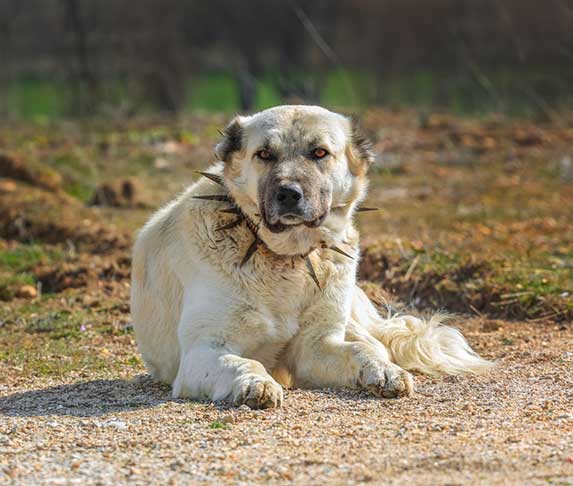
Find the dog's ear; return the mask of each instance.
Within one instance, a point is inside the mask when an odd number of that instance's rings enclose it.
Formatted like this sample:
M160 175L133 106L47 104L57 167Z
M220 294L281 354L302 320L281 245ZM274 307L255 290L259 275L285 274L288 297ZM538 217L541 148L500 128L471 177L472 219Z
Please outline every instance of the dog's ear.
M227 126L222 133L223 139L215 146L215 154L218 160L224 161L226 163L230 161L233 154L242 149L242 134L243 130L241 124L240 117L236 116Z
M347 151L347 156L351 171L355 175L365 174L375 159L375 154L371 140L367 136L355 117L349 119L350 125L350 133Z

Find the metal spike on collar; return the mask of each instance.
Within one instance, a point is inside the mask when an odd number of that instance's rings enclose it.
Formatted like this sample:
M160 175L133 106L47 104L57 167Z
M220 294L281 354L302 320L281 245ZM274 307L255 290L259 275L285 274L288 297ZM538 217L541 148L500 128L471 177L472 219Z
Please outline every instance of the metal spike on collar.
M192 196L194 197L192 198L212 201L227 202L233 203L233 200L227 195L201 195L199 196Z
M215 229L217 230L214 231L220 231L232 229L239 225L240 224L244 221L244 217L240 216L238 218Z
M380 209L381 208L369 207L357 207L354 212L363 212L376 211ZM346 203L342 203L332 207L333 210L342 209L346 208L349 205Z
M259 236L255 236L255 238L253 242L249 247L242 260L239 266L242 267L246 264L256 251L261 241L258 237Z
M380 209L381 208L367 207L359 207L354 211L359 212L363 212L376 211Z
M334 245L327 248L336 252L353 260L355 259L355 258L338 247Z
M224 187L223 177L221 175L200 171L195 171L196 173L201 175L220 185Z
M310 276L319 289L319 290L323 290L322 289L320 282L318 278L311 260L308 254L305 258L305 262L307 267L308 272Z
M219 212L222 213L230 214L241 215L242 213L240 209L236 207L234 207L230 208L220 209Z

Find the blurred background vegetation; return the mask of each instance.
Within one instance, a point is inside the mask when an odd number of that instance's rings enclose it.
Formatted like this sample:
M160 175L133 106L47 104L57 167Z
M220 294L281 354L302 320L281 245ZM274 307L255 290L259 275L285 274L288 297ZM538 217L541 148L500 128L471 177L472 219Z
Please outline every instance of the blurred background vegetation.
M127 116L160 112L215 111L219 112L252 111L284 102L313 102L339 109L360 111L367 106L413 107L421 111L447 110L465 116L495 112L523 116L546 116L573 105L573 4L567 0L313 0L304 2L292 0L137 0L0 0L0 114L6 119L49 119L73 116L110 115Z

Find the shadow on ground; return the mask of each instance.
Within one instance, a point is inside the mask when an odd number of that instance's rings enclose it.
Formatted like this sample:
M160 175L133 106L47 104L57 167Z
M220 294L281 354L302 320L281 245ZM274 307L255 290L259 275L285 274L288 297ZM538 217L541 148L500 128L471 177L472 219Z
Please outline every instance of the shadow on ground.
M53 415L87 417L154 407L172 400L169 387L155 383L146 375L141 375L129 380L95 380L28 391L0 397L0 415L11 416L49 416Z

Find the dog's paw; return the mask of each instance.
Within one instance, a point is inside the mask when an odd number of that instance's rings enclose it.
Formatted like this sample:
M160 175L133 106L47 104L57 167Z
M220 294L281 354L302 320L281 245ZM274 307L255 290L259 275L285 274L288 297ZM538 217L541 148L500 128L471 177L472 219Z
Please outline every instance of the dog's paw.
M361 370L359 377L359 382L360 386L366 389L371 393L378 397L389 398L397 398L405 396L411 396L414 391L414 383L412 375L398 366L392 363L367 363Z
M234 395L234 401L235 405L240 405L245 404L253 409L263 409L281 407L283 399L283 391L281 386L271 378L268 378L253 374L249 374L240 378L236 384L236 392Z

